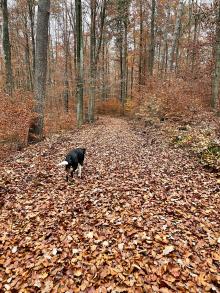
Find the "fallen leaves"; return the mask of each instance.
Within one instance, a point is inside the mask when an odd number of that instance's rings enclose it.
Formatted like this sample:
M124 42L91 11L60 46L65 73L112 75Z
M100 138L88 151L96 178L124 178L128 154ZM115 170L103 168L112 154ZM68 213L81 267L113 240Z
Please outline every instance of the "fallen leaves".
M84 127L82 131L58 136L29 147L24 153L20 153L15 161L3 165L1 185L5 186L0 217L0 266L0 290L9 291L29 292L39 290L43 292L155 292L204 292L211 290L218 292L220 282L219 275L220 254L219 249L219 196L216 192L216 180L203 171L191 158L186 157L184 151L171 148L160 136L159 130L149 129L148 139L133 130L129 124L123 120L114 118L102 118L95 125ZM74 176L74 181L66 184L64 171L55 167L56 162L63 158L68 150L77 145L81 145L88 148L82 180ZM148 144L150 138L154 143Z
M174 246L170 245L171 246L166 246L163 251L163 255L165 256L169 254L175 250Z

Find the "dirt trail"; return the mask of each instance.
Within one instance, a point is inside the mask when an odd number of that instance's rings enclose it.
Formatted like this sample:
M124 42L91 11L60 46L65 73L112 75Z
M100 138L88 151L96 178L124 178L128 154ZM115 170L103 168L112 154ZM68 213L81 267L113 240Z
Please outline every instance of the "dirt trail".
M0 221L0 290L11 292L38 292L204 292L208 291L217 292L220 288L219 269L220 265L219 250L220 241L219 198L219 188L214 177L203 170L198 163L181 150L170 147L162 137L158 130L148 128L146 134L135 131L127 121L117 118L101 118L95 125L85 126L80 130L57 136L30 147L15 156L13 160L2 164L1 172ZM65 183L65 170L56 168L56 164L63 160L67 151L78 146L86 147L87 151L82 179L77 178L76 174L73 182Z

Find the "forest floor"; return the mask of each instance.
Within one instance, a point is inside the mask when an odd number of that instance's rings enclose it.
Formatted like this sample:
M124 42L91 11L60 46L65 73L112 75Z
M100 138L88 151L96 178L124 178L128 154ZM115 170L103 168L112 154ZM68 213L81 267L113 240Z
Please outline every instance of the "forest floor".
M35 145L30 146L1 165L0 232L0 291L5 292L161 292L220 292L220 209L219 186L215 174L207 172L195 158L183 149L173 147L164 137L160 130L152 126L147 127L144 132L136 128L131 122L118 118L101 117L94 125L85 125L81 129L53 137ZM79 146L87 148L84 169L80 180L76 173L73 181L66 183L64 169L57 168L56 164L63 160L67 151Z

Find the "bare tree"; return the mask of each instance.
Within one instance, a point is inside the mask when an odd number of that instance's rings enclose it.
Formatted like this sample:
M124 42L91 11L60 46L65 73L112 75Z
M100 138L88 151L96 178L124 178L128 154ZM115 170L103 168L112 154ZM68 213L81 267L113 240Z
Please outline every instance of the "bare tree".
M48 27L50 11L50 0L39 0L38 3L37 26L36 37L36 51L35 62L36 60L35 69L35 80L34 85L35 101L36 105L35 107L35 111L38 115L31 128L30 131L29 139L35 140L39 140L43 138L44 116L44 105L46 90L46 84L47 62L47 57L48 35Z
M216 35L215 54L215 66L213 74L212 85L212 94L211 105L214 109L219 110L219 91L220 73L220 4L217 0L216 2Z
M35 43L34 26L35 9L35 5L34 0L27 0L28 7L28 11L30 23L31 33L32 52L32 77L34 81L35 67Z
M150 39L149 52L149 56L148 67L149 75L153 75L154 60L155 46L155 18L156 4L156 0L152 0L151 5L151 26Z
M176 54L178 50L179 36L180 38L181 24L181 19L183 11L184 5L184 0L179 0L179 3L177 8L177 12L175 28L174 33L173 41L171 50L170 63L170 70L172 71L174 66L175 52Z
M82 5L81 0L75 0L75 18L76 26L75 24L76 32L76 87L77 107L77 124L79 128L82 125L83 121L83 42L82 21Z
M1 0L1 5L3 17L3 44L4 56L6 75L6 87L5 85L6 91L10 94L12 94L13 86L13 77L11 59L11 47L9 35L8 15L8 13L7 0Z
M96 24L97 20L97 5L96 0L90 0L91 21L90 32L90 91L89 95L88 116L89 122L93 122L94 120L95 101L96 85L97 66L102 44L103 38L103 32L105 20L106 2L106 0L103 0L101 8L100 17L100 33L98 37L97 34Z

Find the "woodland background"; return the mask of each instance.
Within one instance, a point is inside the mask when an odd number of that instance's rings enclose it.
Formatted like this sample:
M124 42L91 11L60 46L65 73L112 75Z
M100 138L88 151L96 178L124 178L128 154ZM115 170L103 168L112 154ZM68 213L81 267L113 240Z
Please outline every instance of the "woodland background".
M110 0L64 1L52 1L49 8L48 41L44 38L43 42L47 48L45 55L47 68L46 80L46 94L42 92L42 104L40 116L43 115L42 133L47 136L61 130L71 129L87 121L93 122L98 114L126 115L140 119L154 121L162 121L169 117L184 117L211 110L218 112L219 108L220 44L219 30L220 9L219 1L177 0L146 1L140 0ZM39 85L35 84L36 59L37 35L37 18L38 4L45 5L46 1L23 0L11 1L2 0L1 33L0 73L2 77L0 82L1 126L0 134L1 148L4 152L8 149L19 149L28 143L30 125L40 112L36 108ZM77 114L77 103L81 99L81 111L80 122Z

